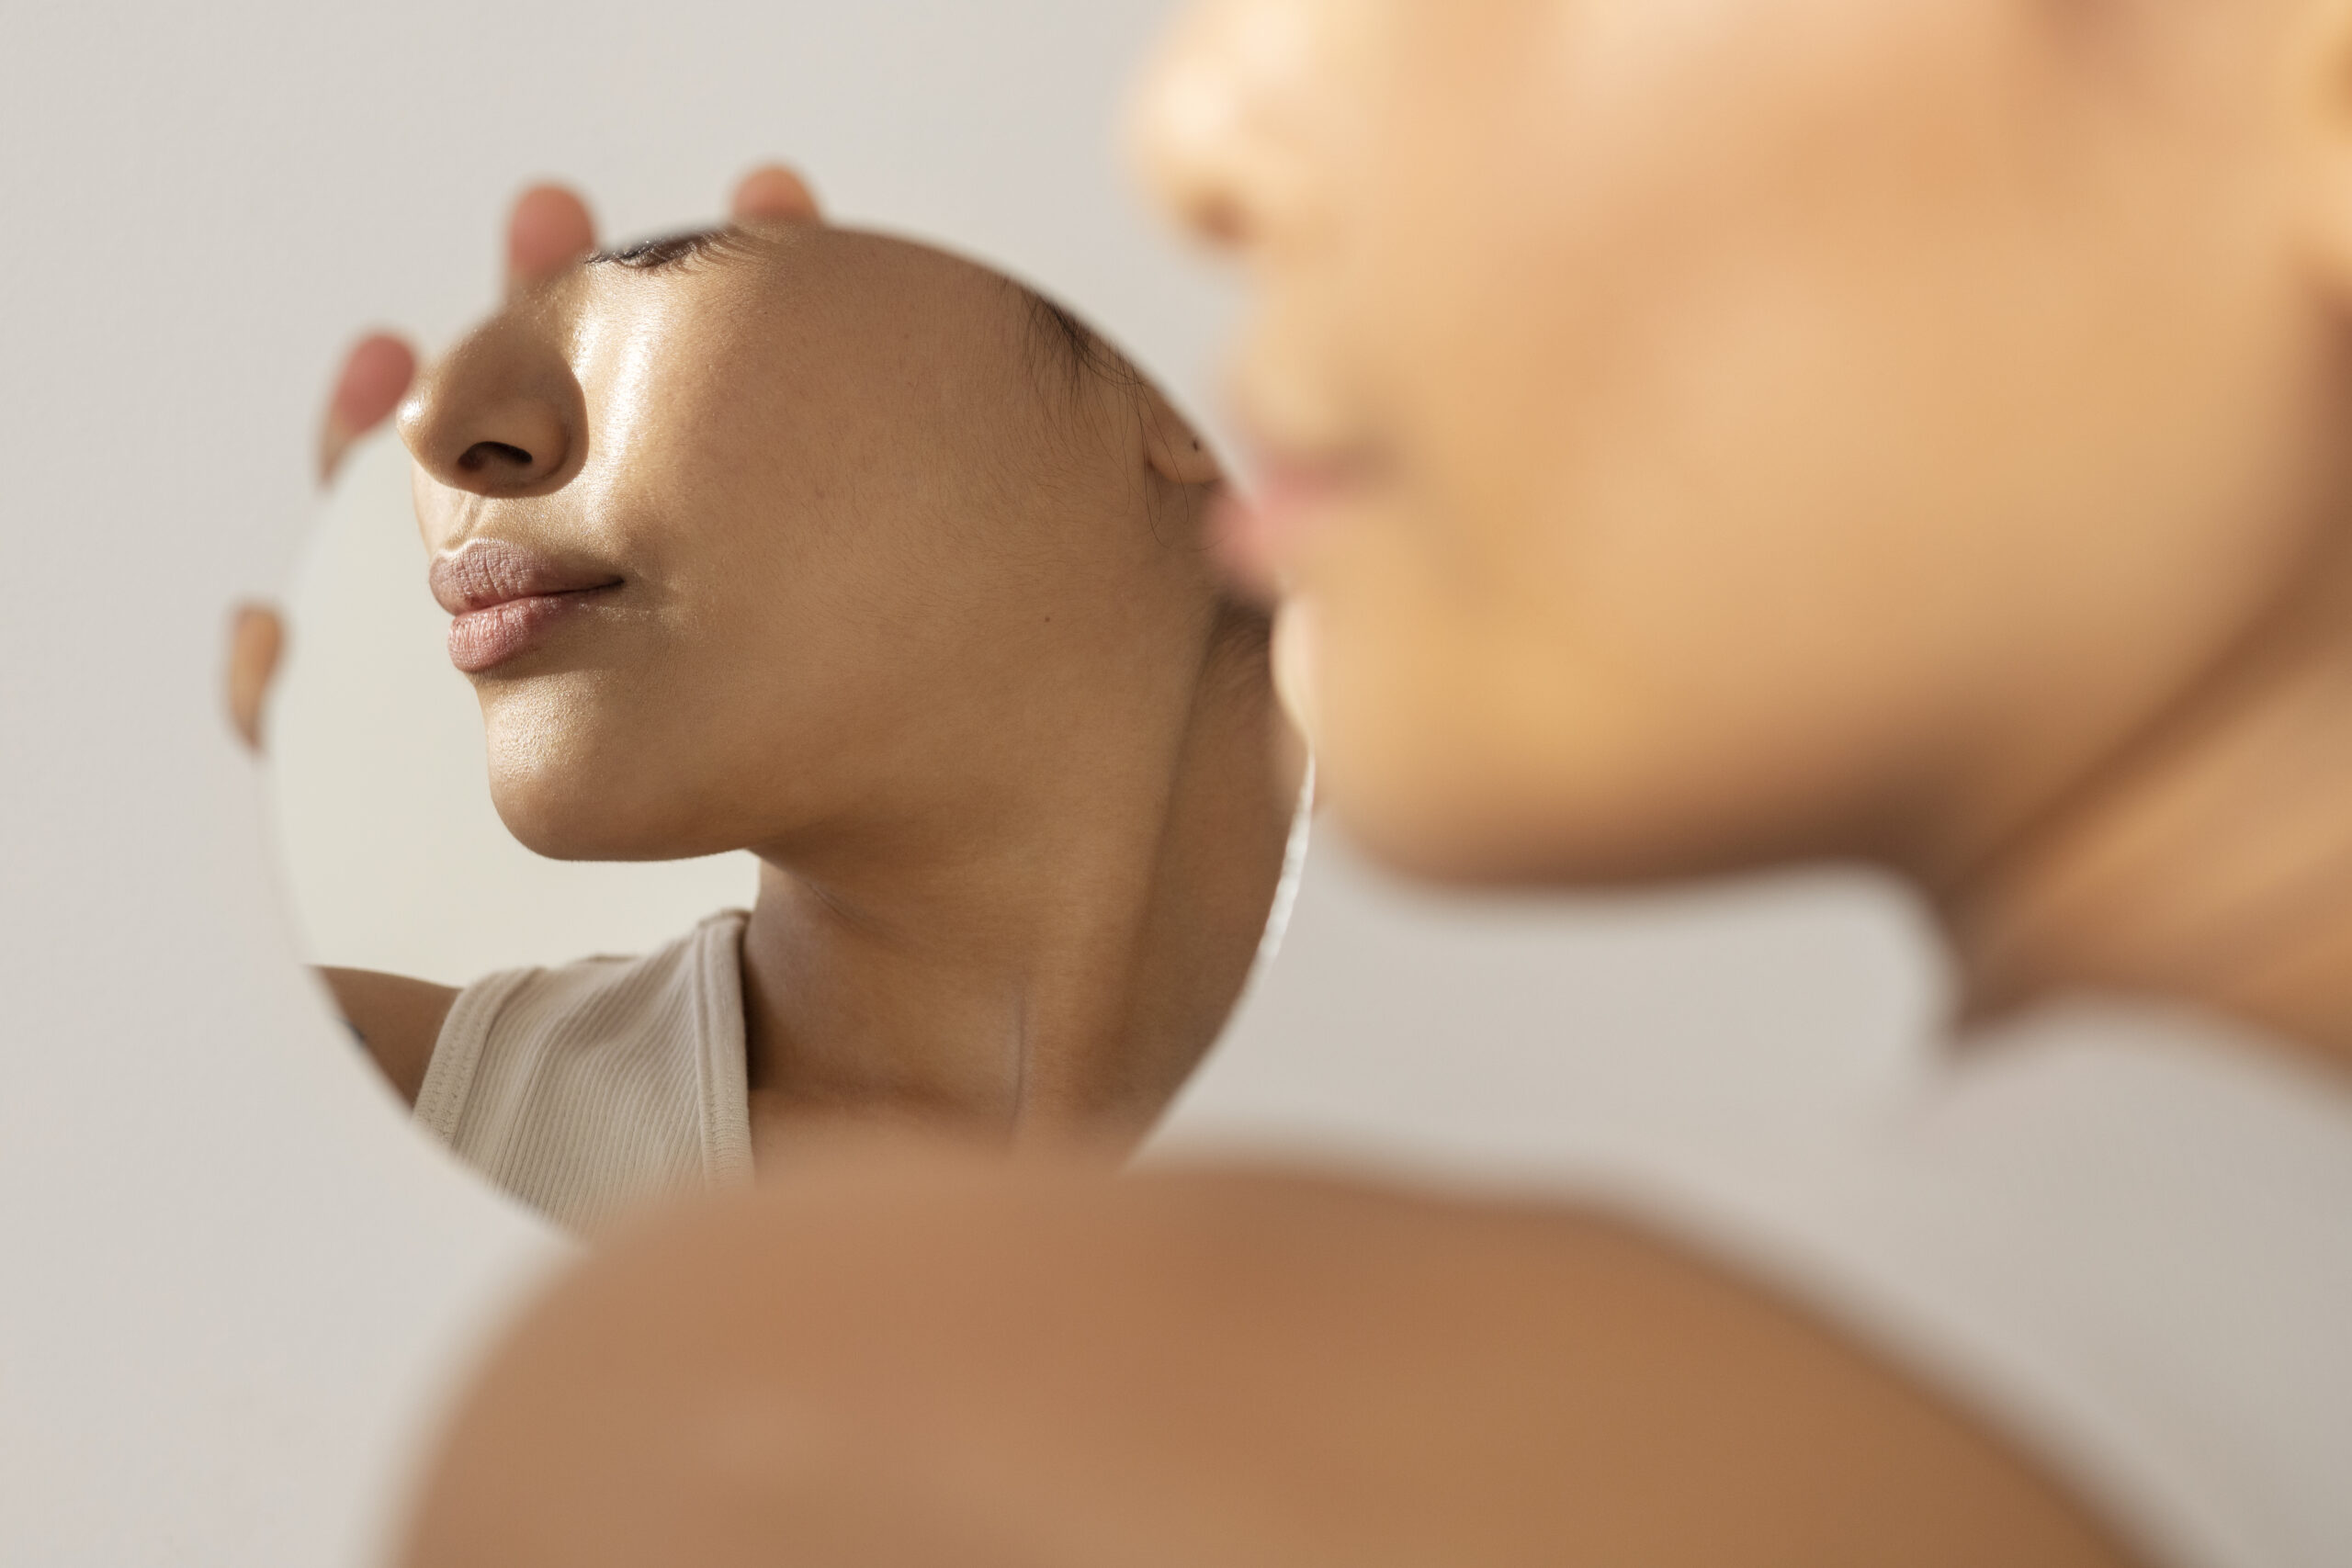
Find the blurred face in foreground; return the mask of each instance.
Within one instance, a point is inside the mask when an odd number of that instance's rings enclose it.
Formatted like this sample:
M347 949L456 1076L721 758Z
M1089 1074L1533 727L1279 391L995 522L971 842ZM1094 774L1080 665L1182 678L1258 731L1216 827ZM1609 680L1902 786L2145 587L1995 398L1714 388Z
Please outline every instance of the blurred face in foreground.
M2344 581L2344 288L2352 238L2352 56L2339 6L2277 0L1215 0L1176 35L1140 102L1139 141L1163 200L1191 228L1245 260L1257 293L1235 390L1270 474L1263 510L1239 525L1234 553L1290 604L1277 644L1340 811L1390 857L1441 876L1613 880L1711 872L1792 855L1875 855L1941 884L1962 881L2217 688Z

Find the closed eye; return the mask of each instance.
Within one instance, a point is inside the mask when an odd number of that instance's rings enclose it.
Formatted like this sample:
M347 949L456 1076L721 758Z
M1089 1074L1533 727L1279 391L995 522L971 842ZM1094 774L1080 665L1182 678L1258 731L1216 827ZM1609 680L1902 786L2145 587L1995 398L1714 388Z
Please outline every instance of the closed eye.
M731 236L732 231L722 228L710 228L648 239L616 249L598 252L588 258L590 265L613 264L637 270L654 270L679 265L718 250Z

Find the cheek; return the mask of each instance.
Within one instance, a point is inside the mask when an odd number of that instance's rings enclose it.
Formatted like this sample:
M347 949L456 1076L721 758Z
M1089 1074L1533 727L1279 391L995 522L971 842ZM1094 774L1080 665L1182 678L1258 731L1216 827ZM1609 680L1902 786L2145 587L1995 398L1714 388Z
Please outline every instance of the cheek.
M1335 796L1345 809L1352 784L1378 781L1364 801L1394 851L1417 839L1441 872L1619 876L1666 873L1802 835L1806 820L1848 806L1858 781L1884 782L1945 716L1948 607L1966 614L1965 552L1939 547L1970 537L1905 504L1902 475L1924 458L1871 423L1866 367L1826 365L1819 333L1789 333L1786 308L1689 299L1682 327L1631 351L1599 347L1605 334L1532 332L1538 309L1486 324L1487 355L1456 339L1445 374L1415 382L1410 428L1421 438L1390 513L1339 537L1312 581L1330 602L1326 728Z
M1404 479L1394 515L1336 544L1312 582L1323 604L1322 720L1334 794L1413 857L1474 866L1517 837L1552 870L1628 874L1820 843L1830 824L1871 818L1971 723L1984 729L1969 685L1997 684L1983 633L2000 625L2013 664L2074 616L2034 570L2075 515L2137 502L2109 486L2117 442L2050 418L2052 409L2112 404L2120 326L2163 316L2176 300L2120 296L2104 276L2094 217L2061 216L2047 164L2068 151L2048 125L2018 110L1994 7L1924 5L1871 20L1829 1L1785 6L1691 3L1643 12L1792 24L1746 40L1729 25L1687 51L1620 5L1581 57L1490 57L1487 99L1438 102L1447 70L1398 91L1390 119L1419 134L1387 143L1385 198L1360 202L1346 286L1363 400L1394 438Z

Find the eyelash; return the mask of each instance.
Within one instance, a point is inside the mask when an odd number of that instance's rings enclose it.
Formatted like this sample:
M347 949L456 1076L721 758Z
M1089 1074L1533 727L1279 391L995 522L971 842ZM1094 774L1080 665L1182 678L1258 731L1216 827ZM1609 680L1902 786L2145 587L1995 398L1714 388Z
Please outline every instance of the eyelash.
M727 230L703 230L686 233L655 237L611 251L600 252L589 259L594 263L610 263L642 271L659 270L703 256L718 248L728 237Z

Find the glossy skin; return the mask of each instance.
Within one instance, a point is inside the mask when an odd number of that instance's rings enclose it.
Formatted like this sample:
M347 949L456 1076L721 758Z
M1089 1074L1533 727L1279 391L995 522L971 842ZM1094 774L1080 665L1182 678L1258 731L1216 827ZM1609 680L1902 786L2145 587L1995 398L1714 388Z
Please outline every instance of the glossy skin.
M1141 151L1170 211L1247 266L1260 307L1238 360L1237 394L1270 459L1269 502L1233 554L1286 603L1277 653L1338 810L1392 860L1445 878L1642 883L1824 856L1869 858L1916 878L1946 920L1980 1011L2079 984L2155 990L2247 1018L2340 1072L2352 1030L2352 494L2341 458L2352 267L2352 8L2334 0L1205 0L1171 43L1139 105ZM495 1362L424 1494L412 1562L598 1562L574 1546L707 1531L706 1562L1795 1563L2124 1563L2132 1550L1951 1402L1743 1281L1585 1216L1441 1208L1367 1190L1326 1206L1268 1177L1101 1188L1069 1178L895 1197L872 1175L634 1242L561 1288ZM804 1264L844 1300L817 1365L795 1328L673 1356L703 1303ZM629 1470L544 1440L590 1413L683 1443L790 1422L609 1505ZM1069 1299L1095 1304L1084 1325L1038 1322Z
M594 261L546 285L443 356L401 410L424 546L436 562L495 543L525 548L582 581L614 580L529 650L472 676L488 731L492 798L518 840L557 859L675 859L751 846L782 861L825 856L817 840L865 840L1066 810L1083 781L1066 766L1070 734L1123 729L1114 714L1180 705L1197 675L1169 650L1205 646L1223 606L1202 560L1166 541L1188 536L1216 468L1155 398L1149 432L1040 344L1026 298L994 274L904 243L808 223L734 231L661 263Z
M540 225L555 233L501 312L413 383L384 341L362 344L336 397L331 444L382 416L385 387L407 388L401 433L417 459L417 513L437 592L454 611L498 574L466 570L500 553L564 587L537 634L486 659L462 615L451 644L481 699L495 804L522 842L554 857L629 860L752 850L763 871L743 951L755 1158L789 1158L828 1128L900 1120L970 1137L1123 1147L1147 1127L1216 1034L1255 952L1286 838L1296 774L1278 748L1259 615L1218 587L1200 539L1219 470L1181 419L1139 378L1079 364L1026 294L995 275L924 248L823 226L801 187L762 192L767 171L739 191L732 228L642 257L575 263L587 216L568 192L535 192L518 208L512 243L520 256ZM394 977L330 970L325 976L395 1086L413 1099L452 992ZM268 623L248 619L235 670L266 666Z

